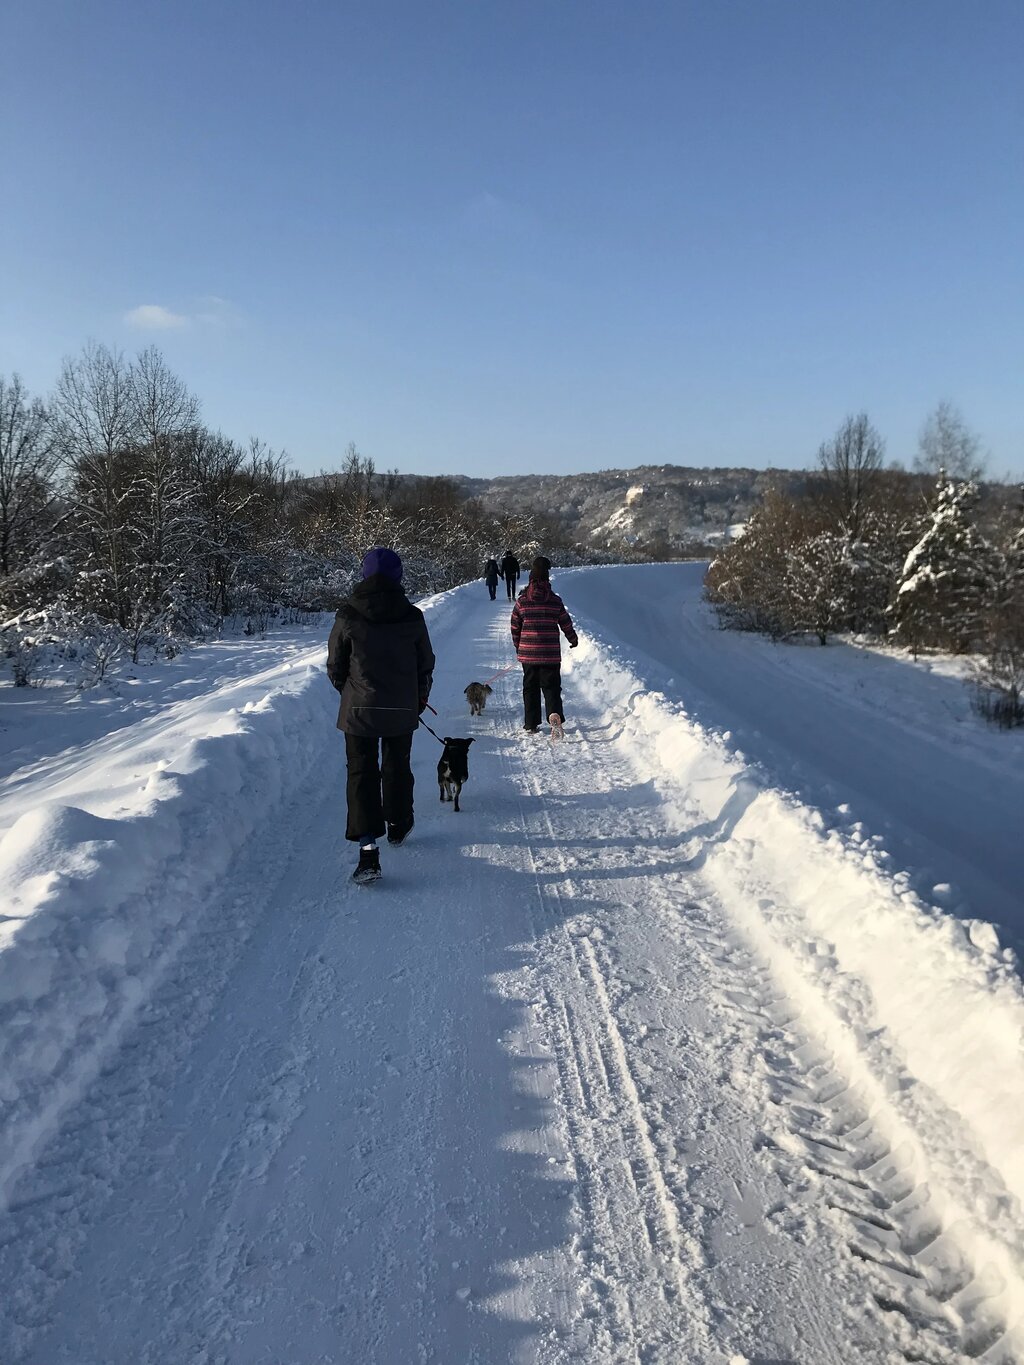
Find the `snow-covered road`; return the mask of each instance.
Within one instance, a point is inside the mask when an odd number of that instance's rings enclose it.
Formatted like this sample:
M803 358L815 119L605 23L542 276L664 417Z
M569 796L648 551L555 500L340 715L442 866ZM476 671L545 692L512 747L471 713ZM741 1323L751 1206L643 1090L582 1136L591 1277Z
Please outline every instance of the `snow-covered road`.
M727 717L694 715L690 692L714 691L705 655L690 685L670 627L696 608L697 573L680 567L567 573L558 584L585 631L565 688L573 728L562 746L521 736L517 673L502 677L482 719L466 716L461 688L509 661L506 606L472 585L426 604L436 652L439 732L476 735L461 815L436 802L434 740L416 739L417 828L405 848L383 851L385 880L368 890L349 884L352 856L342 837L343 753L318 649L227 689L117 736L115 767L104 749L52 764L64 806L28 811L0 847L22 886L24 925L0 955L0 1023L20 1031L22 1066L0 1074L3 1117L6 1208L0 1215L0 1362L39 1365L476 1362L791 1363L1019 1361L1013 1326L1022 1310L1021 996L1014 966L979 926L972 937L916 896L913 867L890 867L868 831L840 829L768 771L786 736L756 765L713 731ZM115 817L152 764L162 776L129 818L123 866ZM970 1053L951 1018L946 1048L935 1045L936 1020L970 1008ZM732 642L705 627L699 643L733 669ZM22 989L48 953L58 965L38 988ZM15 774L0 792L24 800L32 775ZM655 625L645 629L638 604L661 591ZM59 1079L59 1104L46 1096L46 1060ZM75 1028L52 1025L69 993Z

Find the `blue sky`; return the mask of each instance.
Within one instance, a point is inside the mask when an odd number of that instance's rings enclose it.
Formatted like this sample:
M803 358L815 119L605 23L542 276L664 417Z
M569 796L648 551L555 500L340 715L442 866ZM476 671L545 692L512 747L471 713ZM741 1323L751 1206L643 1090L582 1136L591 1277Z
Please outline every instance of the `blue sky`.
M1022 0L700 0L490 0L261 1L5 0L3 26L0 372L19 370L37 393L52 386L62 358L92 337L132 352L154 341L201 399L206 422L240 438L257 433L306 470L333 466L350 440L381 466L425 472L564 472L651 463L805 466L847 413L865 408L887 439L889 457L910 461L924 416L944 397L956 403L991 453L993 473L1024 474L1024 10Z

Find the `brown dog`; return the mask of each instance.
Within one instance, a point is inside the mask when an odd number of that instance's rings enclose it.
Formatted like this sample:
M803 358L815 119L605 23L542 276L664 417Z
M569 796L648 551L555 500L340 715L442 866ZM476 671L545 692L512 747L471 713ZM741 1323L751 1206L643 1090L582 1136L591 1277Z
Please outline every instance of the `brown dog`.
M477 715L482 714L485 708L487 697L492 693L492 688L487 684L473 682L464 689L470 708L470 715Z

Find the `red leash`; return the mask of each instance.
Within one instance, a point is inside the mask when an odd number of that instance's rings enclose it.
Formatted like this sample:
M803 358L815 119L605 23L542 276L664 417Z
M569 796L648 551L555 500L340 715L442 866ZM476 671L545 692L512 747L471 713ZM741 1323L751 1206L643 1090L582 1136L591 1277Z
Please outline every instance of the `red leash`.
M500 670L489 678L485 680L483 685L486 685L514 669L518 666L518 659L517 661L505 668Z

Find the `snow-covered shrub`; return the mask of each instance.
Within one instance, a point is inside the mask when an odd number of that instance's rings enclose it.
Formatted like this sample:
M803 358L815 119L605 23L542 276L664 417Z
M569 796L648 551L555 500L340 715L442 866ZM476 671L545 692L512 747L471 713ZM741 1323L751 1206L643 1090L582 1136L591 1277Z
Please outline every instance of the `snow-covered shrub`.
M983 656L976 665L975 686L975 709L987 719L1006 729L1024 725L1024 645L1005 642Z
M826 531L811 504L798 503L775 492L768 492L763 505L752 515L744 536L726 546L710 565L705 581L709 599L717 609L723 625L735 629L759 631L776 638L818 626L810 624L823 619L819 606L811 600L810 587L814 575L813 562L825 550L823 541L815 550L808 549L815 537Z
M36 610L50 604L76 600L78 573L67 557L59 556L52 558L38 558L18 571L0 579L0 616L7 618L22 612Z
M86 688L97 685L109 675L115 663L125 651L125 641L123 633L116 628L109 626L100 630L86 642L82 654L80 686Z
M40 661L40 651L38 645L24 638L16 638L11 648L12 670L13 682L16 687L29 686Z

